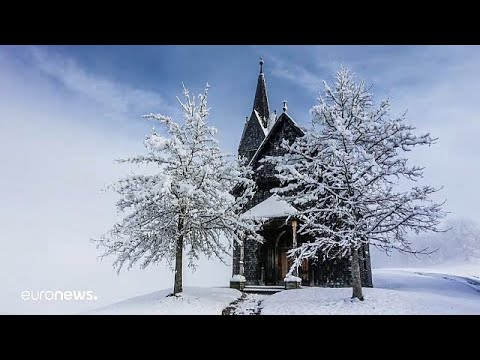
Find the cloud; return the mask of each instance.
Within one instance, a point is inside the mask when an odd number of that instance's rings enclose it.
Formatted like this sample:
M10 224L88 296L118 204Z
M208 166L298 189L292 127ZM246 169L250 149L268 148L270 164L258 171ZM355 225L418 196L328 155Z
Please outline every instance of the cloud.
M323 79L317 75L303 67L298 65L289 63L271 54L265 56L268 61L271 67L271 71L272 75L282 79L284 79L304 88L309 91L317 93L321 88Z
M345 66L351 69L360 77L366 79L367 83L373 84L375 92L418 91L429 90L444 83L449 79L448 74L456 70L460 70L467 64L478 62L480 52L478 47L470 46L424 46L321 46L295 47L286 51L270 51L265 55L269 62L273 66L272 75L288 81L293 85L316 93L323 88L322 80L330 81L341 66Z
M119 83L104 76L95 75L86 71L74 60L51 51L38 47L31 47L29 48L33 64L40 71L58 81L69 90L81 95L114 111L121 114L133 113L137 114L149 111L153 109L161 109L168 114L175 111L169 102L165 101L160 94Z

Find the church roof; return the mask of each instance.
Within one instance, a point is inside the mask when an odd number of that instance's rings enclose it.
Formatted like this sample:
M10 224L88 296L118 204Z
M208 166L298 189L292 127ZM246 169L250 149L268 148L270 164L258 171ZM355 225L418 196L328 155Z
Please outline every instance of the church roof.
M284 200L281 199L278 195L274 194L262 202L253 207L242 214L240 218L253 219L264 219L281 218L290 216L295 215L299 212L297 209L289 204Z
M258 158L261 153L262 149L265 147L269 140L276 131L276 130L280 128L280 123L284 121L290 122L291 125L296 128L301 136L303 136L304 132L296 122L285 112L283 112L275 121L275 122L258 148L251 160L250 159L249 165L253 165Z

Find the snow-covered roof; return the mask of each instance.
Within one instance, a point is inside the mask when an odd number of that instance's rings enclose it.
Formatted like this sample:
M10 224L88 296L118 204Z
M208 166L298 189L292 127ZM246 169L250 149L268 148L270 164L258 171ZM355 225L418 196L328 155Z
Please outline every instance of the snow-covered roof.
M277 117L275 112L274 114L270 114L270 117L267 124L267 135L273 127L277 120Z
M279 196L274 194L262 202L253 207L241 215L241 218L256 219L263 219L280 218L298 214L298 210L289 204L284 200L282 200Z
M254 110L254 112L256 116L258 122L260 126L263 131L265 136L268 134L269 129L264 127L263 124L263 123L259 114L257 111L258 110Z
M265 137L262 142L257 149L255 153L249 162L249 165L253 165L266 143L268 142L272 135L278 127L278 123L279 124L283 121L290 121L293 125L303 136L304 132L300 126L285 112L284 112L275 121L270 129L267 129L267 132Z

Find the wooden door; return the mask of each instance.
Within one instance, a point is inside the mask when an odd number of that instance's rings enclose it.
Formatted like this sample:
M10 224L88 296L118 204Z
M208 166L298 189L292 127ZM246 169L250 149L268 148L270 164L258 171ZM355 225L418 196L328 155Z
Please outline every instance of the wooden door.
M265 254L265 264L264 268L265 274L265 284L268 285L276 285L276 281L275 262L276 264L275 257L275 248L268 244L269 245L266 249Z
M277 274L277 283L282 283L283 285L284 279L289 270L292 265L292 261L287 256L288 248L281 248L279 249L278 250L278 265L279 263Z
M278 256L278 265L279 263L277 279L278 282L282 282L284 279L288 271L288 261L286 251L286 249L279 249Z

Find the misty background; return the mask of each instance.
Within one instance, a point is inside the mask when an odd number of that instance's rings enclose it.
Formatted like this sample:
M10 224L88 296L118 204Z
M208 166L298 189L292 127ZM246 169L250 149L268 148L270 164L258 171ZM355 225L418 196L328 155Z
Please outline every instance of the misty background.
M75 313L172 286L173 274L165 264L115 273L110 259L98 260L100 253L90 241L107 231L117 219L114 193L101 193L104 186L132 170L114 163L114 159L144 152L143 140L153 125L140 118L144 113L157 112L178 117L175 95L180 95L182 81L195 93L201 92L206 82L210 82L209 103L212 108L210 122L218 128L222 149L235 154L246 117L251 112L258 72L258 57L265 57L264 67L271 110L281 111L282 101L287 99L289 112L298 123L308 127L310 107L315 104L324 79L330 81L342 63L373 84L372 92L377 100L390 95L396 112L408 110L407 121L415 125L419 132L429 132L440 140L433 147L412 152L411 161L426 167L424 182L444 189L437 195L439 200L446 200L445 209L450 212L447 226L453 230L443 234L424 235L412 238L416 247L439 249L431 255L417 258L400 254L384 255L372 250L372 267L428 266L445 262L472 261L478 256L479 242L480 194L476 187L480 182L479 102L480 48L475 46L95 46L0 46L0 313ZM214 260L201 259L196 273L184 268L184 286L228 286L232 268ZM23 290L93 290L99 299L94 302L23 301L20 296Z

